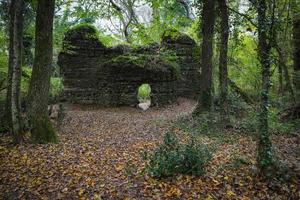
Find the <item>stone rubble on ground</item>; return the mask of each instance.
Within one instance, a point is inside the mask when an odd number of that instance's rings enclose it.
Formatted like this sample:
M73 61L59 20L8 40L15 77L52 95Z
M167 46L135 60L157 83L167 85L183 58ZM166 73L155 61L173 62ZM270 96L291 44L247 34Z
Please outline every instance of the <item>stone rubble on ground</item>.
M144 111L148 110L149 109L151 105L151 101L149 100L147 100L147 101L139 103L138 106L138 107Z

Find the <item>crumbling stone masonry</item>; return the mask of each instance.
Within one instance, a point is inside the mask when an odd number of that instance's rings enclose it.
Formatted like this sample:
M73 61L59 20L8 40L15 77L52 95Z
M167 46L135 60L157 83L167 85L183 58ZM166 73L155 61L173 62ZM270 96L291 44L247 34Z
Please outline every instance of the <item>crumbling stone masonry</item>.
M63 51L60 53L58 63L60 67L63 78L64 87L63 98L69 102L87 104L95 104L105 106L137 105L137 90L141 84L146 83L150 84L152 91L151 98L154 105L162 105L176 100L178 96L187 97L193 97L197 91L198 81L197 70L199 65L193 52L196 47L195 43L192 39L185 35L181 35L174 37L164 36L161 45L151 45L146 47L132 48L125 46L118 46L111 48L104 46L96 36L98 31L90 26L80 26L67 32L64 39L63 46Z

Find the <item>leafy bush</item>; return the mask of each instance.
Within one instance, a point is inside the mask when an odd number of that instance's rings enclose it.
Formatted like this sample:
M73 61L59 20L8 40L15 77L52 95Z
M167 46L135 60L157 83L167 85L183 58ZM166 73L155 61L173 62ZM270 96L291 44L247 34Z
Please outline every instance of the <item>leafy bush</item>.
M50 100L53 101L57 101L60 95L63 90L63 89L62 79L60 78L53 78L55 77L51 78L50 93Z
M147 163L146 170L150 175L156 178L162 178L172 176L180 173L181 174L195 175L199 176L204 173L204 167L205 163L211 159L211 154L206 147L198 143L191 137L190 140L187 144L181 144L176 136L173 132L169 132L165 134L163 143L148 157L145 158L149 161Z
M296 130L299 125L299 121L295 120L295 121L282 122L280 121L278 113L279 113L278 109L274 108L275 107L270 107L269 109L268 116L269 116L268 120L269 126L269 130L271 134L287 134L292 133ZM259 129L260 121L259 113L260 112L253 109L249 111L248 111L245 116L241 118L239 117L233 122L236 130L242 133L248 133L246 134L253 133L257 133Z
M151 88L149 84L142 84L138 89L138 98L139 102L144 102L148 100L150 100Z

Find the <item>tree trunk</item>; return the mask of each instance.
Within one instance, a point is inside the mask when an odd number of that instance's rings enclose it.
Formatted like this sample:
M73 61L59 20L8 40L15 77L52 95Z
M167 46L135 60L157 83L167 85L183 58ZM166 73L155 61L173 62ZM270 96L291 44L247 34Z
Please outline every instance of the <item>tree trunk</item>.
M279 57L278 66L278 79L279 83L278 94L280 99L282 97L284 92L283 87L283 73L282 64L282 60L280 59L283 59Z
M220 96L220 110L221 120L222 124L226 127L226 126L230 125L230 122L228 106L228 98L227 100L228 92L228 70L227 66L228 54L228 50L229 28L229 18L228 13L227 4L226 0L218 0L220 12L221 22L221 42L220 47L219 68L219 74Z
M294 0L292 7L293 11L293 33L294 53L294 73L293 80L295 88L296 96L296 98L299 103L300 99L300 3L298 0Z
M293 89L289 72L287 64L287 59L286 55L284 51L281 47L277 45L276 50L278 54L279 60L279 71L281 68L281 76L282 76L282 72L285 80L285 87L284 89L289 91L292 99L293 99L294 103L295 101L294 93ZM279 78L280 84L282 84L282 77L281 77L281 80Z
M36 25L35 57L34 60L32 76L30 84L29 92L28 97L28 105L30 121L32 128L31 132L34 141L38 143L46 143L50 142L55 143L57 142L57 137L55 132L49 119L47 109L50 84L50 79L52 71L53 47L53 18L54 14L55 0L39 0L37 8Z
M269 134L268 114L269 100L270 76L270 45L268 42L268 31L269 33L268 20L266 15L267 9L266 0L258 0L257 4L258 22L258 55L262 68L262 88L260 122L259 132L258 149L258 166L262 174L267 175L272 172L273 162L273 155L272 146Z
M18 144L23 142L22 129L21 121L20 96L21 75L22 59L22 49L23 27L23 23L24 15L23 17L24 5L24 0L12 0L10 6L10 27L9 62L7 92L7 115L10 130L13 135L14 143L18 143Z
M200 93L198 97L198 104L194 112L194 114L198 115L204 111L210 111L212 104L212 71L213 65L212 61L213 53L213 38L214 34L215 16L215 0L203 0L202 21L202 34L203 38L202 47L201 61L200 78Z

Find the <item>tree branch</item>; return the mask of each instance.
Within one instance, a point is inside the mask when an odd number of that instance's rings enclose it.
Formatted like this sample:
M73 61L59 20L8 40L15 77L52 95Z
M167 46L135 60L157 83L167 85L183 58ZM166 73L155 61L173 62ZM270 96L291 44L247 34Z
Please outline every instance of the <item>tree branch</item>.
M188 3L184 0L178 0L178 1L184 8L185 9L187 18L190 18L190 9Z
M241 16L251 23L254 27L257 27L257 24L253 22L253 19L247 15L243 13L241 13L232 8L231 8L228 6L227 6L229 10Z

